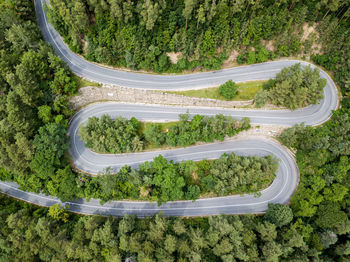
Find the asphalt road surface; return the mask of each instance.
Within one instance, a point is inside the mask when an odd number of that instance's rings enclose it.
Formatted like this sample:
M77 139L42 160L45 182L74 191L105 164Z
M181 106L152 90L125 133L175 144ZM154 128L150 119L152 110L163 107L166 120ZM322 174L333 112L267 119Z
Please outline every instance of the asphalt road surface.
M199 160L203 158L217 158L225 152L233 152L239 155L256 155L261 156L272 155L279 159L279 167L274 182L257 197L251 195L233 196L205 199L194 201L177 201L158 206L154 203L145 202L113 201L102 206L97 199L89 202L82 200L67 203L71 211L86 214L98 214L120 216L126 213L142 217L151 215L161 212L169 216L197 216L204 215L258 213L264 212L267 208L268 203L287 203L297 186L299 178L299 173L294 159L288 150L275 142L259 138L250 138L220 143L215 143L172 150L157 151L116 155L96 154L86 148L77 134L79 125L85 123L90 116L100 116L104 114L110 114L113 118L120 115L128 118L133 116L142 120L170 121L178 119L178 114L189 110L190 114L214 115L220 113L231 115L236 118L250 117L252 123L263 124L276 124L289 126L298 123L304 122L308 125L317 125L327 121L338 105L338 99L336 87L332 80L322 69L320 75L327 79L327 85L324 90L324 99L317 105L313 105L296 111L282 110L239 110L204 108L192 108L112 103L95 104L85 108L75 115L70 124L69 133L71 140L71 147L70 152L76 167L89 173L96 174L109 167L117 171L123 165L137 166L144 161L149 161L161 153L165 157L174 161L189 160ZM309 65L305 62L292 60L278 61L197 74L171 76L144 74L113 70L91 63L71 52L54 29L48 23L43 11L41 0L35 0L38 21L45 39L52 44L58 54L76 74L101 83L115 84L121 86L145 89L174 90L181 90L214 86L221 84L230 79L238 82L252 80L262 80L272 78L284 67L298 63ZM21 191L15 183L8 183L0 182L0 190L16 198L43 206L49 206L60 201L55 198Z

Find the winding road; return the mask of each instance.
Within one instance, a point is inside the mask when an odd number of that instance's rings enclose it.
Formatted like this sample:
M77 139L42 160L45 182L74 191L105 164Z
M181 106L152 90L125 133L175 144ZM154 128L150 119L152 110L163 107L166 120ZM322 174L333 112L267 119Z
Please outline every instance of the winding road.
M203 215L260 213L266 211L268 203L287 203L296 189L299 178L299 172L295 161L289 150L274 141L265 139L252 137L242 140L236 140L177 149L117 155L97 154L86 148L77 133L80 125L86 123L89 117L108 114L114 117L121 116L129 118L133 116L143 121L170 121L178 119L178 115L187 111L191 114L214 115L220 113L238 118L249 117L252 123L259 124L272 124L290 126L294 124L303 122L308 125L318 125L328 120L338 105L338 96L336 86L327 73L321 70L320 75L328 81L324 91L324 98L318 105L314 105L293 111L285 110L244 110L204 108L193 107L189 108L164 106L127 104L110 102L90 105L80 111L71 120L68 132L71 140L71 153L74 165L79 169L96 175L108 166L117 171L121 166L128 165L136 167L142 162L151 160L156 156L160 154L167 158L175 161L188 160L198 160L204 158L217 158L225 152L233 152L239 155L273 155L279 159L279 167L274 181L269 187L262 191L259 197L251 195L219 197L193 201L174 201L157 207L157 203L125 201L112 201L102 206L99 201L94 199L89 202L82 200L67 203L71 211L86 214L96 214L121 216L126 213L135 214L140 217L153 215L161 211L168 216L199 216ZM216 86L223 83L229 79L239 82L251 80L265 80L273 77L284 67L299 63L303 65L310 65L306 62L293 60L286 60L239 67L211 72L200 73L185 75L156 75L114 70L91 63L70 51L59 35L48 22L42 7L43 0L35 0L38 22L44 37L55 49L57 53L68 65L74 73L97 82L135 88L159 90L181 90ZM43 206L48 206L61 202L53 197L21 191L15 183L0 182L0 189L7 194L19 199Z

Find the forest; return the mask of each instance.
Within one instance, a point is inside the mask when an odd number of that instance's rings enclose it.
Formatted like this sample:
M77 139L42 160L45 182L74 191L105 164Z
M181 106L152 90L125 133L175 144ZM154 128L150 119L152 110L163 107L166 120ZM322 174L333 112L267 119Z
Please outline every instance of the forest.
M192 117L188 113L179 115L179 122L171 123L166 130L158 123L145 123L145 127L134 117L129 120L119 117L113 120L109 115L104 115L100 118L94 117L89 118L86 125L82 125L79 129L79 135L86 144L86 147L90 148L97 152L106 153L115 153L136 152L141 151L146 148L158 148L165 145L174 147L179 146L187 146L195 144L197 142L212 142L215 140L223 141L226 136L231 137L242 131L250 128L250 122L249 118L244 118L240 121L235 120L230 116L218 115L211 117L200 115L195 115Z
M69 109L68 101L70 96L77 92L77 82L73 75L66 65L55 53L52 47L43 40L39 28L36 23L34 7L32 1L25 0L17 1L0 1L0 8L0 101L0 150L1 180L13 179L28 190L38 192L47 186L58 188L64 179L63 184L75 179L72 172L67 172L63 170L70 170L69 161L66 154L68 143L66 132L69 118L75 113Z
M266 215L222 216L203 218L165 218L160 215L151 218L141 219L126 215L123 219L92 216L80 216L69 213L62 207L40 208L4 197L1 198L0 225L0 257L5 260L40 260L44 261L65 260L88 261L92 260L121 261L128 258L140 261L162 260L167 261L259 261L263 260L270 261L347 261L350 256L349 183L350 159L350 114L349 103L345 100L343 108L334 113L331 121L322 126L316 128L300 125L287 129L279 139L287 146L297 149L296 156L301 175L299 187L290 202L290 206L278 205L270 205Z
M40 208L10 199L0 195L0 258L5 261L127 261L191 261L311 261L346 261L349 254L349 241L346 236L350 229L350 223L344 212L339 210L334 218L330 215L323 217L325 210L333 207L320 208L314 216L307 217L294 213L293 208L278 204L270 204L265 216L246 215L242 216L222 216L195 218L168 218L157 215L150 218L138 219L132 216L126 215L122 218L110 218L95 216L81 216L67 212L64 207L54 206L47 208Z
M266 215L223 216L194 218L155 217L143 219L127 216L123 218L110 218L95 216L81 216L67 212L63 207L41 208L0 195L0 261L7 261L139 261L348 261L350 257L350 197L349 193L350 149L350 102L348 97L350 89L350 34L349 5L348 1L242 1L233 6L230 1L197 1L193 0L153 1L115 1L51 1L51 19L73 49L94 61L130 68L169 72L177 72L198 67L219 68L232 48L238 49L242 55L237 58L242 64L266 61L266 50L269 59L304 52L306 56L311 43L300 42L299 30L304 22L314 23L320 35L321 52L312 54L311 59L331 72L343 95L342 108L334 112L332 119L323 125L315 128L298 125L286 130L279 139L283 143L295 151L300 174L300 184L289 205L270 205ZM68 122L73 113L68 106L68 98L77 91L77 84L71 72L42 39L35 20L33 2L28 0L7 0L0 3L0 179L16 181L24 190L47 193L67 200L83 194L87 197L99 197L106 201L112 197L118 197L106 178L101 186L91 177L73 172L66 153L68 141L65 135ZM162 201L169 196L167 188L156 188L164 182L155 178L155 201ZM203 173L202 184L211 186L229 182L229 177L221 177L212 185L208 173ZM173 66L164 53L173 51L182 53L184 57ZM237 156L227 155L218 160L218 165L235 163ZM202 165L221 171L213 162L185 163L200 169ZM198 184L198 189L204 194L210 190L226 191L235 190L225 186L207 189ZM275 41L275 52L267 51L264 39ZM145 164L143 172L150 172L154 177L152 162ZM170 173L181 164L166 163ZM248 185L240 185L242 190L257 189ZM136 173L125 168L125 177L129 180L129 172ZM108 13L113 3L116 12ZM165 164L164 158L154 160ZM182 193L185 198L187 191L182 187ZM106 196L98 195L101 188ZM112 180L116 176L105 176ZM84 49L83 43L89 43Z
M316 0L304 1L269 1L185 0L146 0L138 1L106 0L102 1L82 0L51 0L47 9L50 21L64 38L72 50L82 54L90 60L115 66L159 72L179 72L196 68L219 69L234 49L238 52L237 63L258 63L277 58L294 56L309 57L315 62L333 71L337 80L349 89L350 67L347 62L350 52L350 35L348 26L350 13L348 1L320 1ZM315 32L305 39L303 35L305 22L315 28ZM175 63L171 62L167 54L173 52L180 55ZM268 42L272 43L272 47L267 47Z

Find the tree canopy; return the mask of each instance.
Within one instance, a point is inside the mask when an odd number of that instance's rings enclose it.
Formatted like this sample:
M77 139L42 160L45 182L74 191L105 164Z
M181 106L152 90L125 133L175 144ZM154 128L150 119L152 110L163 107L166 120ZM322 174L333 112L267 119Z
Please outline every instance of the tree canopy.
M220 114L214 117L210 117L201 115L195 115L191 120L189 114L179 115L180 121L172 124L165 131L159 123L145 123L141 124L137 119L133 118L129 120L119 117L113 120L108 115L104 115L100 118L94 117L89 118L86 124L81 125L79 129L79 135L86 144L86 146L98 152L120 153L141 151L148 146L159 147L163 145L174 146L188 146L200 141L205 142L212 142L216 140L222 141L227 136L233 136L239 132L250 128L250 122L249 118L243 118L240 122L231 117Z
M290 67L284 68L277 74L275 79L271 79L263 85L264 90L259 92L256 96L255 101L257 107L262 107L268 100L273 104L286 107L293 110L299 108L312 104L317 104L323 97L323 90L327 83L326 79L320 77L319 68L312 69L310 65L303 68L299 63Z
M238 87L232 80L229 80L223 84L219 86L219 94L223 96L224 97L229 100L233 98L236 95Z
M97 62L134 69L151 70L158 72L180 72L184 70L202 68L218 70L234 49L240 53L236 62L250 64L262 62L279 57L301 56L315 54L314 60L329 66L340 60L342 65L347 67L349 30L347 24L349 15L347 1L274 1L176 0L172 1L158 0L125 1L113 0L104 1L60 0L51 0L48 9L49 20L64 38L72 50L83 54L87 59ZM305 23L317 24L316 31L320 33L325 53L315 50L316 40L314 34L304 35ZM338 77L346 82L350 75L337 66ZM171 51L179 55L178 63L171 63L168 55ZM336 51L336 56L332 57L332 50ZM336 45L340 39L341 46Z

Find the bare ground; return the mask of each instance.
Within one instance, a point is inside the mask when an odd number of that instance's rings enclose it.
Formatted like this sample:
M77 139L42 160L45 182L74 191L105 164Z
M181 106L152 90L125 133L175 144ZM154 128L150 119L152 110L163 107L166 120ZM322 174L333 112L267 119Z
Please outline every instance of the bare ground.
M165 92L130 88L121 87L110 85L104 85L101 87L97 87L91 86L80 88L79 95L75 96L70 99L70 108L77 110L91 103L105 101L113 101L125 103L152 104L156 104L180 106L185 106L190 107L194 106L203 107L238 108L243 108L247 110L256 109L253 104L254 100L242 101L227 101L205 98L190 97L181 95L171 94ZM282 109L284 108L269 104L258 110L278 109Z
M233 50L229 56L229 58L223 63L222 67L224 68L228 68L232 67L237 64L236 60L239 54L239 52L235 50Z
M182 54L182 52L169 52L165 54L169 57L172 64L177 64L178 60L181 58Z

